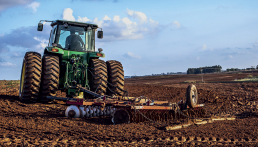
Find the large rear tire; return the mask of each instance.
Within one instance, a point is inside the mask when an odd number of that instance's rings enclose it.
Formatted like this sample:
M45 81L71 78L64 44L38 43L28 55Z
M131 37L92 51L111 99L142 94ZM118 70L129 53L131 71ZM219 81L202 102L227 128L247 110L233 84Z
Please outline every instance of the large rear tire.
M41 54L40 54L36 52L27 52L24 57L23 62L21 74L20 83L19 94L19 98L21 102L36 102L37 100L40 88L41 76L41 69L42 63L41 58Z
M58 56L44 55L42 59L42 65L43 63L42 70L42 74L41 91L41 101L44 102L49 102L52 100L47 99L47 96L55 96L58 89L59 79L59 58Z
M90 59L90 70L89 74L90 90L95 92L101 95L105 95L107 87L107 67L105 61L98 59Z
M124 90L124 72L122 64L118 61L112 60L110 60L106 62L107 66L108 74L108 83L109 81L107 92L108 90L108 95L112 96L111 95L113 94L121 96L124 95L123 88Z

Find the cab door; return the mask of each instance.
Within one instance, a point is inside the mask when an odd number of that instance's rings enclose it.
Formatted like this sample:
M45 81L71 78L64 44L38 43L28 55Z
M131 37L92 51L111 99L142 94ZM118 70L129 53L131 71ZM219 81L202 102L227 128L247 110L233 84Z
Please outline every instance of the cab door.
M50 35L48 46L52 46L52 44L53 44L55 40L56 32L57 27L56 26L51 30Z

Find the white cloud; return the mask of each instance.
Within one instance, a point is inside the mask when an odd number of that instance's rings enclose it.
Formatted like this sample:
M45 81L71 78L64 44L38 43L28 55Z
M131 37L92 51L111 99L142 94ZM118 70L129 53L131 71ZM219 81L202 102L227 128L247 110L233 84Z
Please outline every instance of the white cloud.
M141 59L141 56L134 54L130 52L128 52L122 56L125 56L123 57L136 59Z
M75 17L73 15L73 10L71 8L67 8L65 9L64 10L62 16L63 19L66 20L72 21L76 21ZM85 17L78 16L78 17L77 21L82 22L91 22L91 20L89 18Z
M102 20L98 20L98 18L94 18L93 23L99 25L97 26L102 27L103 21Z
M255 49L258 49L258 39L253 45L254 50Z
M111 20L111 18L109 18L106 14L103 19L104 20Z
M229 58L233 58L233 56L232 55L228 55Z
M140 12L137 12L136 10L135 14L136 16L140 21L140 22L144 23L142 22L147 22L147 17L144 13Z
M130 20L127 16L121 19L119 15L115 15L112 20L108 15L104 16L102 20L94 17L93 21L86 17L82 17L78 16L78 20L76 21L86 22L96 24L104 30L106 38L101 41L105 41L119 40L130 39L139 39L144 38L144 35L149 34L153 34L157 33L158 30L159 32L159 23L147 17L144 13L131 10L127 9L126 15L127 14L132 17L138 19L135 21ZM66 8L63 12L63 18L64 20L68 20L75 21L76 20L74 16L73 15L73 10L70 8ZM143 24L141 23L146 22Z
M65 10L64 8L63 14L63 18L64 20L75 21L75 19L73 15L73 10L70 8L66 8Z
M5 34L2 36L0 36L0 48L11 48L10 51L14 50L18 48L18 49L26 51L30 50L31 51L38 50L40 46L40 50L42 50L41 45L45 43L48 43L49 33L50 29L51 31L51 26L47 26L43 27L46 28L41 32L35 32L36 26L29 26L27 27L21 27L13 30L9 33ZM9 49L3 49L6 51Z
M119 18L121 17L117 15L115 17L114 15L113 21L118 22L122 19Z
M131 24L137 25L137 23L136 22L132 22L129 18L126 17L122 19L122 22L128 26L133 25Z
M167 25L165 25L173 30L184 29L186 28L178 21L174 21L172 22Z
M147 22L148 18L147 17L144 13L136 11L130 10L129 11L128 7L126 12L128 16L138 19L140 23L143 23Z
M172 24L177 28L180 28L181 26L181 25L178 21L174 21Z
M0 66L5 67L16 67L18 65L14 64L13 64L9 62L0 62Z
M90 22L91 20L86 17L82 17L78 16L78 20L76 21L83 22Z
M40 3L38 2L32 2L32 3L27 5L27 7L33 9L34 14L37 10L37 9L40 5Z
M123 30L122 29L121 35L124 37L128 37L130 39L139 39L143 37L141 33L137 33L138 29L138 26L136 22L132 22L129 18L126 17L122 19L122 21L126 26L127 28Z
M19 58L24 57L24 53L19 51L20 52L12 52L11 57L12 58Z
M37 38L39 37L34 37L35 40L41 42L37 45L36 46L37 51L36 49L36 51L40 53L44 52L45 47L47 46L49 41L45 39Z
M204 44L202 47L202 50L206 50L207 48L208 47Z
M133 10L129 10L127 7L127 12L126 13L130 16L132 17L134 15L134 11Z
M158 26L159 23L150 18L149 17L149 22L150 20L151 24L157 24Z

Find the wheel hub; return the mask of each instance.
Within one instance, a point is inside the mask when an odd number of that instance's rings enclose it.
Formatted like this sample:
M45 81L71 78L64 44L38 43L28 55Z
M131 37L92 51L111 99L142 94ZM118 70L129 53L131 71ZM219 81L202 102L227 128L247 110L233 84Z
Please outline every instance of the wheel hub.
M72 118L75 116L76 112L74 110L70 110L68 113L68 116Z

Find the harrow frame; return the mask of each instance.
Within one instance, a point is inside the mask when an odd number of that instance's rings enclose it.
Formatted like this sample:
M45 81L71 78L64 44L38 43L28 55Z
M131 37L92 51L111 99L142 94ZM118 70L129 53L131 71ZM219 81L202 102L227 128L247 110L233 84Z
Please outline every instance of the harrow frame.
M166 121L169 119L185 118L198 117L196 114L190 115L190 112L197 112L203 109L204 104L197 104L197 100L198 96L196 87L193 85L189 85L187 89L186 96L186 101L181 100L179 103L173 103L166 101L157 101L151 100L143 96L138 98L132 97L123 97L119 96L109 97L104 96L93 99L73 98L55 97L49 96L46 98L66 101L66 105L70 105L66 110L65 116L69 117L88 117L86 118L105 116L111 116L113 124L128 123L133 122L152 121L157 120L162 121ZM193 101L195 105L192 105L191 101ZM192 92L196 92L195 94Z

